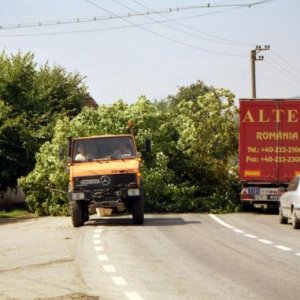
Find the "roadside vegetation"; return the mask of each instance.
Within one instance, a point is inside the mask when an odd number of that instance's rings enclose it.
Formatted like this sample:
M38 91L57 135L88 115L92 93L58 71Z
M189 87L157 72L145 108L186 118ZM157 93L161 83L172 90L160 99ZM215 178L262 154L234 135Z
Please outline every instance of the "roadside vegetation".
M13 69L19 66L21 75L26 65L32 65L31 70L38 77L34 80L29 78L26 82L31 84L35 87L27 93L30 97L23 97L28 88L23 77L11 80L9 74L5 80L9 82L5 86L0 79L0 103L3 107L0 111L0 137L1 149L0 154L2 187L15 184L17 180L25 192L28 206L31 211L41 215L68 215L68 204L66 192L68 188L68 176L66 172L66 161L59 161L58 156L59 145L66 145L67 137L124 133L134 133L139 148L143 155L144 166L142 170L146 195L146 207L147 211L168 212L232 211L239 208L239 187L236 175L237 153L237 109L234 104L234 96L230 91L206 86L203 82L199 81L189 86L179 88L178 93L165 99L153 102L143 96L131 105L120 100L110 105L99 105L97 109L88 108L80 101L86 94L86 88L80 75L67 73L59 67L52 68L47 65L37 71L32 55L8 57L3 53L0 65L4 63ZM16 83L22 87L20 91L20 104L15 95L8 93ZM151 139L151 152L146 152L145 143ZM16 140L10 138L10 130L16 134ZM10 168L10 161L15 162L14 168ZM21 129L22 120L28 120ZM24 60L29 62L23 66ZM24 111L27 105L30 109Z
M0 219L4 219L19 218L24 218L33 217L34 215L27 210L15 209L17 210L8 211L2 210L4 211L0 211Z
M68 177L65 171L65 162L58 161L58 153L59 145L66 145L67 136L82 136L124 133L132 132L136 136L137 144L143 155L144 161L143 174L146 197L146 207L147 211L172 212L216 211L231 211L236 209L238 205L238 189L237 178L233 175L236 162L237 140L236 109L233 102L233 95L226 90L214 90L197 97L195 101L184 99L176 106L176 110L171 109L168 100L154 103L143 97L139 98L134 104L129 104L119 101L111 105L102 105L96 110L86 108L72 120L66 117L58 121L54 130L54 136L51 141L44 144L36 155L37 163L33 171L27 176L20 179L20 183L26 194L29 207L40 214L66 214L68 210L66 194L58 191L67 191ZM147 139L152 141L152 152L146 152L144 146ZM128 128L128 120L133 126Z
M10 56L3 52L0 55L0 166L0 191L4 191L9 187L14 187L17 183L17 179L22 176L27 175L34 167L36 161L34 156L39 150L40 146L51 139L53 135L53 128L58 118L62 115L72 118L78 114L84 105L83 99L87 94L85 85L82 76L76 73L67 73L61 66L56 66L50 67L48 63L38 66L34 59L34 55L30 53L23 54L19 53Z

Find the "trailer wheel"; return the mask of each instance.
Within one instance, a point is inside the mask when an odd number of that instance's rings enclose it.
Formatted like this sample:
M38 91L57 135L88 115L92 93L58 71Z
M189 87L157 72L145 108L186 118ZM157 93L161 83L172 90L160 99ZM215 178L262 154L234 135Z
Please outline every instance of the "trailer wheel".
M137 197L133 200L132 205L132 216L133 224L138 225L142 225L144 222L144 199L141 195L141 197Z
M293 209L292 214L292 223L293 229L299 229L300 227L300 223L297 217L295 212L294 211Z
M285 218L282 212L282 208L280 206L279 208L279 223L282 224L287 224L288 220L286 217Z
M71 212L72 222L74 227L78 227L83 226L84 222L83 205L84 204L80 201L71 201Z

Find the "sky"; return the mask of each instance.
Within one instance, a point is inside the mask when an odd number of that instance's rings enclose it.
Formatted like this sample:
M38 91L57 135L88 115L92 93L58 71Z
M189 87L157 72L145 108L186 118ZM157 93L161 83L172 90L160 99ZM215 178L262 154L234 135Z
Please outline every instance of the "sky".
M134 103L142 94L151 100L160 100L175 94L180 86L188 86L200 80L207 85L231 90L237 98L252 98L250 52L258 45L270 45L270 50L261 51L257 56L263 55L264 59L256 62L256 98L291 98L300 97L300 28L299 24L300 0L276 0L270 1L248 0L214 1L190 0L53 0L0 0L0 51L5 50L7 54L34 52L36 63L43 64L48 61L50 65L60 65L70 72L79 72L84 78L90 94L98 104L110 104L121 98L128 103ZM60 25L52 25L59 20ZM60 24L70 20L70 24Z

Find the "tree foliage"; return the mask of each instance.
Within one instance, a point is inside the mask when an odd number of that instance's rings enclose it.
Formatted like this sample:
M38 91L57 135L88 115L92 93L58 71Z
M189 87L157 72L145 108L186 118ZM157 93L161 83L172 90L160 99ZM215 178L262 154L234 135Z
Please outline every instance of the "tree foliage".
M64 168L64 164L58 160L58 145L66 145L67 135L73 137L105 134L132 133L136 136L137 144L144 157L143 175L146 197L146 207L148 211L184 211L233 210L237 205L237 179L228 171L235 165L237 149L237 136L236 109L233 95L227 90L216 90L208 88L192 99L183 97L176 100L176 108L169 104L174 100L167 100L159 102L152 102L144 97L139 98L134 104L127 104L122 101L118 101L111 105L101 105L95 110L86 108L72 120L65 117L57 122L52 141L43 145L37 156L37 162L35 168L27 177L23 177L20 182L27 196L27 200L31 209L41 214L62 214L66 212L68 204L66 194L68 178ZM152 142L152 153L147 153L144 147L145 141L150 138ZM132 128L127 127L129 119L134 124Z
M0 190L6 190L6 188L15 186L19 177L26 174L33 169L35 162L35 154L43 143L52 138L54 125L59 114L64 114L72 118L80 112L84 103L81 101L86 94L86 87L81 76L76 73L68 73L62 68L58 66L50 67L48 64L38 67L34 60L34 55L30 53L23 54L19 53L10 56L3 52L0 55Z

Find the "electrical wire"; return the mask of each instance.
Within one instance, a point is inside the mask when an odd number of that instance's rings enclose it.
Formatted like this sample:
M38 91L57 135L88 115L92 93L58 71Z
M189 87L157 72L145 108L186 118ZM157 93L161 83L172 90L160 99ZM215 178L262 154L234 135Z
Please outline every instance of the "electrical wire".
M231 4L225 5L219 4L213 5L208 3L207 5L200 5L170 8L159 11L154 11L150 12L150 11L135 13L130 12L126 14L116 14L105 10L111 15L107 16L97 16L86 18L78 18L74 19L49 21L30 23L19 24L9 25L0 25L0 30L14 29L27 28L51 26L64 25L70 24L91 22L108 20L115 19L123 19L135 17L139 17L147 15L161 13L161 14L181 11L198 9L203 8L211 8L234 7L250 7L257 4L256 3L250 4ZM275 0L266 0L259 2L273 1Z
M123 15L117 15L96 4L88 0L85 1L109 13L111 15L109 16L88 18L82 19L58 21L50 21L43 23L42 22L36 23L19 24L13 28L9 27L9 29L36 27L71 24L76 23L101 21L115 19L121 19L129 24L125 26L117 26L108 28L94 29L71 30L67 31L46 32L40 33L27 33L5 34L0 34L0 36L11 37L45 36L54 35L70 34L75 33L75 34L82 33L105 31L123 29L133 27L138 27L145 31L175 43L191 48L211 53L230 56L244 57L247 55L236 54L212 50L199 47L169 37L146 28L144 26L155 24L164 24L164 23L194 18L226 12L230 10L237 9L244 7L248 7L276 0L269 0L254 2L246 4L242 4L234 5L235 4L225 5L227 7L230 6L231 8L219 11L174 19L165 17L165 20L155 21L145 23L141 24L136 24L125 19L140 16L147 16L151 14L158 14L162 16L165 14L182 10L201 8L224 7L223 5L217 4L210 4L198 6L192 6L172 8L165 10L158 11L153 10L145 12L133 12ZM217 41L220 43L227 42L232 43L230 42L236 43L236 41L223 39L223 42ZM200 38L199 36L186 32L188 35ZM1 30L8 29L8 27L4 28L3 25ZM169 27L175 30L174 26L167 26ZM222 40L222 38L214 36L214 37ZM229 1L218 2L220 3L229 2ZM202 39L211 40L206 38L201 37Z
M160 33L147 28L138 24L136 24L126 19L122 20L132 25L133 24L138 25L136 26L144 31L145 31L161 38L186 47L198 50L212 54L222 55L234 57L244 57L247 55L244 55L236 53L231 53L219 51L217 51L196 46L176 39L170 37ZM114 15L111 11L97 4L90 0L86 0L84 1L110 14Z
M296 72L300 74L300 69L297 68L286 60L286 59L281 56L272 49L271 52L273 54L279 59L282 61L280 62L282 62L290 68L294 70Z
M1 34L0 32L0 37L19 37L42 36L60 35L67 34L76 34L93 32L97 32L114 30L125 29L133 27L138 27L139 25L144 26L156 24L167 23L173 21L184 20L196 18L223 13L238 8L231 8L229 9L221 10L213 12L182 17L174 19L170 18L169 18L165 20L158 20L136 24L134 23L126 25L109 27L107 28L83 29L74 30L62 31L38 32L40 33L21 33ZM75 23L81 23L81 21L77 22ZM97 21L99 20L101 19L97 19ZM252 43L251 46L253 46Z
M277 62L273 60L269 57L264 61L276 70L282 74L286 77L290 79L296 83L296 84L300 85L300 81L299 79L294 77L294 75L284 69L279 66Z
M223 38L215 35L209 34L205 32L195 28L177 20L172 19L158 12L157 14L170 22L177 24L190 30L197 33L198 34L193 34L182 30L175 27L168 26L168 27L173 29L187 34L188 35L196 37L200 39L206 40L211 42L236 46L246 47L253 46L253 43L249 43L238 41ZM149 7L141 3L137 0L131 0L135 3L146 9L148 9L153 12L153 10ZM162 24L166 27L168 25ZM231 2L229 1L223 1L226 2ZM231 10L236 9L235 7ZM198 35L200 34L201 36ZM205 37L202 36L204 35Z

